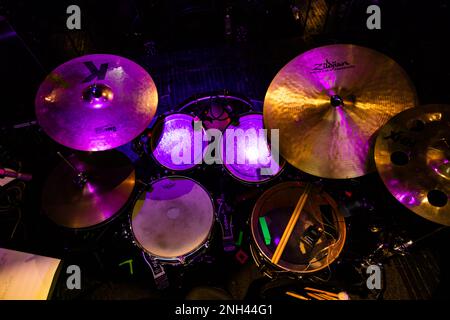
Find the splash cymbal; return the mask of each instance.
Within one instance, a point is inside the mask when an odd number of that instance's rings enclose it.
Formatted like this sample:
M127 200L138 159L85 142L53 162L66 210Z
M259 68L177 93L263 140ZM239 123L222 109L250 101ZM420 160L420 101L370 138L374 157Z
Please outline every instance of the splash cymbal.
M39 124L50 137L57 142L72 149L87 151L98 151L112 149L130 141L140 134L149 124L154 116L156 111L158 99L156 87L150 75L139 65L125 58L107 54L94 54L76 58L61 65L49 74L39 88L35 101L35 110Z
M44 213L57 224L69 228L85 228L97 225L114 217L129 199L135 184L135 171L129 159L123 154L114 150L109 151L70 156L67 160L76 170L63 161L51 172L44 186L42 197L42 205Z
M393 117L380 131L375 144L375 160L378 172L386 186L398 201L418 215L437 223L450 226L450 105L427 105L407 110Z
M270 129L279 129L280 136L280 153L290 164L303 171L316 176L327 178L354 178L370 172L375 168L371 154L374 133L393 116L403 110L416 106L417 98L414 87L403 69L389 57L370 49L353 45L329 45L308 51L296 57L280 70L270 85L264 101L264 118L265 126Z

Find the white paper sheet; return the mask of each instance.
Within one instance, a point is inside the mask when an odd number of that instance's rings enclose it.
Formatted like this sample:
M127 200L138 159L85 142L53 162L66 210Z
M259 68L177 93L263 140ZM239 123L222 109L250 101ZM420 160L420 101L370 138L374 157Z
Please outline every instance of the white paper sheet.
M61 260L53 258L12 250L0 248L0 300L43 300L47 299L54 278Z

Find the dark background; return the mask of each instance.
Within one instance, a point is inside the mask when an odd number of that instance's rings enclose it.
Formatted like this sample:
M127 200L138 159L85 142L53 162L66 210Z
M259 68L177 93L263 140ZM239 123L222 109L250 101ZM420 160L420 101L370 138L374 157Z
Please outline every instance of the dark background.
M3 46L0 67L9 71L3 74L2 92L4 108L0 122L13 122L21 118L33 118L33 99L38 85L47 74L58 65L76 56L92 53L111 53L125 56L137 61L146 67L156 82L160 98L159 111L175 107L182 101L197 93L225 89L243 94L251 99L262 101L269 84L278 70L295 56L309 48L332 43L352 43L371 47L390 56L404 67L415 83L421 103L437 103L450 101L448 82L450 75L448 36L450 32L450 3L434 0L424 2L408 1L324 0L320 1L256 0L235 1L197 0L157 1L153 0L69 1L41 1L1 0L0 15L4 15L34 55L36 60L7 43L14 43L17 39L3 37ZM69 31L66 27L66 7L75 3L81 7L82 30ZM368 30L366 26L366 9L369 4L378 4L382 12L382 30ZM299 13L297 20L293 13L296 9ZM225 15L231 16L228 23Z
M109 268L133 254L118 245L116 255L106 252L89 253L60 251L52 247L66 242L58 243L41 223L37 210L39 184L58 159L47 156L65 148L55 145L36 127L12 130L11 125L34 119L34 96L39 85L50 71L62 63L80 55L94 53L109 53L124 56L136 61L147 69L155 81L159 95L158 113L174 109L191 96L212 91L225 90L249 97L256 109L261 109L266 90L276 73L291 59L310 48L333 43L351 43L366 46L387 54L403 66L415 84L421 103L450 103L450 45L450 4L446 1L330 1L247 0L243 1L186 0L160 1L145 0L77 1L38 1L0 0L0 16L7 18L0 21L0 165L35 173L36 181L27 186L24 198L28 204L18 203L16 207L23 207L23 221L12 240L1 231L0 244L50 255L64 255L68 263L82 257L88 272L84 289L76 298L143 298L160 297L161 293L148 290L149 275L144 266L136 266L136 273L144 276L131 281L123 271ZM434 237L412 256L391 261L389 298L448 298L449 268L447 257L449 232ZM346 186L336 181L335 189L357 186L376 199L380 221L387 222L393 216L407 221L408 231L419 236L438 227L410 213L393 200L375 173ZM206 283L224 287L235 298L252 296L252 290L246 291L257 272L253 265L243 267L235 262L221 265L209 270L209 279L200 267L185 285L195 286L201 278ZM366 29L366 7L376 3L381 7L382 30ZM82 30L66 30L66 7L72 4L80 5ZM368 245L367 228L354 229L353 248ZM64 292L62 281L55 294L58 299L73 299L75 294ZM360 216L354 224L368 222ZM230 276L222 274L225 268L229 268ZM0 223L0 230L12 224ZM98 245L96 239L87 239Z

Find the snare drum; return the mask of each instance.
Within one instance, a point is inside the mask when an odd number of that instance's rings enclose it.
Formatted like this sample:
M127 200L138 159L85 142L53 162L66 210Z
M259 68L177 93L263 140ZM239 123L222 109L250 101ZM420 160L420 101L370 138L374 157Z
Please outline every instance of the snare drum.
M141 194L134 207L131 219L132 234L138 245L147 253L163 263L178 264L185 264L190 262L200 255L208 246L215 220L215 213L213 201L210 195L204 187L190 178L179 176L168 176L152 182L149 190Z
M237 180L244 183L252 184L256 184L269 181L278 176L284 167L285 161L281 159L278 161L272 157L269 143L267 142L268 134L264 133L263 115L260 113L248 113L238 118L238 124L232 124L228 125L221 140L220 147L220 154L221 160L226 170ZM265 171L270 169L270 173Z
M155 161L164 168L173 171L186 171L195 168L202 162L203 156L203 149L205 144L202 140L204 130L199 121L199 129L194 125L195 117L189 114L179 113L171 113L160 116L153 127L151 136L149 140L149 152Z
M272 278L281 273L286 273L290 276L298 278L306 274L317 272L330 266L339 256L343 248L346 237L346 226L343 216L338 210L335 201L327 194L323 192L311 192L291 236L279 261L276 265L271 262L272 257L298 201L304 190L304 184L299 182L283 182L267 190L256 202L251 217L250 222L252 237L251 253L256 263L263 273Z

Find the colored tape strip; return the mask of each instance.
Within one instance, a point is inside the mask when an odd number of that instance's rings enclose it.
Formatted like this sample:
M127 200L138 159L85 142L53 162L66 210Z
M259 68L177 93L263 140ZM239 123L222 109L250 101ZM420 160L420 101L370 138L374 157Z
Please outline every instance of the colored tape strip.
M267 223L265 217L261 217L260 216L259 221L265 242L266 245L270 245L271 241L271 238Z
M239 234L237 242L236 240L236 245L239 246L242 244L243 236L243 231L240 231Z
M133 259L129 259L129 260L124 261L119 264L119 266L124 266L122 265L128 264L129 266L129 270L131 275L133 275Z

